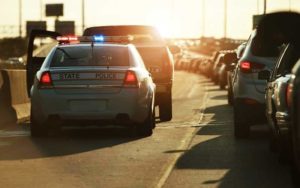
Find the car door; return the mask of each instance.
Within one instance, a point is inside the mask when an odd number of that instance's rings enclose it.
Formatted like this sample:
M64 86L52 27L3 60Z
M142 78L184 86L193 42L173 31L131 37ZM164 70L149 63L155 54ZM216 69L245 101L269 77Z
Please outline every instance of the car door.
M56 32L43 30L32 30L29 38L27 54L26 74L27 78L26 83L27 81L27 93L29 98L30 96L30 91L33 84L34 78L36 73L40 68L48 53L52 47L53 46L57 44L56 40L56 36L57 37L62 35ZM40 45L39 49L35 49L35 43L39 38ZM49 39L49 38L53 40L54 44L50 42L44 45L43 44L45 41ZM38 50L40 51L35 51Z
M276 63L275 67L272 72L272 74L270 78L267 83L266 92L266 113L269 123L273 123L272 120L274 120L274 116L276 109L274 109L275 107L275 99L274 92L278 84L278 79L281 75L280 73L282 68L284 65L284 55L287 50L287 48L285 48L281 54L277 62Z
M285 92L288 80L290 79L290 74L292 65L290 63L293 58L293 54L294 48L292 45L287 45L284 49L277 62L275 68L269 81L267 86L266 97L266 104L267 114L268 118L274 118L275 113L278 111L282 111L282 108L285 108Z
M268 122L271 125L273 125L274 121L274 115L275 113L273 107L274 109L274 91L276 84L276 67L272 74L270 78L267 83L266 92L266 114ZM272 127L273 129L273 126Z

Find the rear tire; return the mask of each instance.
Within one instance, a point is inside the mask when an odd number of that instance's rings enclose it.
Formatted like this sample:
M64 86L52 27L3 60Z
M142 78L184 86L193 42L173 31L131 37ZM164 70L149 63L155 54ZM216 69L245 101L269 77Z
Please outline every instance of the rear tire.
M235 137L239 139L240 138L248 138L250 133L250 126L247 122L246 118L243 114L243 111L240 105L235 104L234 107L234 133Z
M151 136L153 133L153 129L155 126L155 121L154 116L152 110L150 110L150 111L147 118L144 123L137 125L137 132L139 136L145 136L143 137Z
M34 117L34 115L31 111L30 121L31 121L30 127L31 137L43 137L47 136L47 128L37 122Z
M269 150L272 152L277 153L279 150L279 143L278 138L273 135L270 136L269 145ZM273 134L272 132L271 134Z
M227 93L227 100L229 105L233 105L233 96L232 92L231 87L228 86Z
M218 79L214 76L212 80L215 85L218 85Z
M152 123L152 129L155 129L156 127L156 121L155 110L155 106L152 113L153 122Z
M294 132L295 131L297 130L292 130L292 138L293 136L292 141L293 139L292 148L292 155L293 159L292 162L293 172L295 176L298 180L298 178L300 175L300 148L299 150L300 146L299 139L297 139L297 137ZM299 179L298 182L300 185Z
M279 162L283 164L289 164L292 160L293 162L292 152L293 148L292 150L291 136L290 138L289 134L283 134L285 135L280 135L279 140Z
M225 84L224 83L220 81L219 86L220 86L220 90L224 90L225 88Z
M161 121L170 121L172 118L172 96L171 92L169 92L162 95L161 99L159 106L159 116Z

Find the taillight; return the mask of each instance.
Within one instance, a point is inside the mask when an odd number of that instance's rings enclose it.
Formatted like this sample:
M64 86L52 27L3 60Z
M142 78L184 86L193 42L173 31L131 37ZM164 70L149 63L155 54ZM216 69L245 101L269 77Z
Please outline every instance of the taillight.
M251 69L250 62L241 62L240 67L242 71L247 71Z
M128 86L132 86L136 87L138 86L138 82L135 72L131 71L127 71L124 79L124 85Z
M46 71L48 72L43 72L41 75L39 83L39 87L42 88L52 88L53 84L52 86L52 81L50 72Z
M257 63L246 61L242 61L240 64L240 68L241 72L246 73L252 73L257 72L265 67L265 65L263 64Z
M292 103L292 85L290 84L289 83L286 89L286 103L288 107L289 108L290 108Z

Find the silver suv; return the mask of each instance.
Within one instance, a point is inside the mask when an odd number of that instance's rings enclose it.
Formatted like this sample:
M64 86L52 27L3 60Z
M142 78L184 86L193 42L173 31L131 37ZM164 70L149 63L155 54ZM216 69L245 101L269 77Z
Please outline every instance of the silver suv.
M265 91L267 82L266 81L270 74L270 72L274 67L280 51L276 42L276 35L271 35L269 36L258 34L257 30L254 30L249 39L246 46L243 56L239 60L235 72L233 79L234 114L234 125L235 135L237 138L241 138L248 137L250 128L251 125L264 122L266 121L265 114Z

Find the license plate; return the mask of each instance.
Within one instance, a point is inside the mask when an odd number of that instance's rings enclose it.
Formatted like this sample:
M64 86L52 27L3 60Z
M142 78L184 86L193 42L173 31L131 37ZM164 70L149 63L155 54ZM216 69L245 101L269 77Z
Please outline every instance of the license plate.
M106 109L106 101L104 100L72 100L74 101L70 101L69 104L70 110L76 112L95 112L102 111Z

